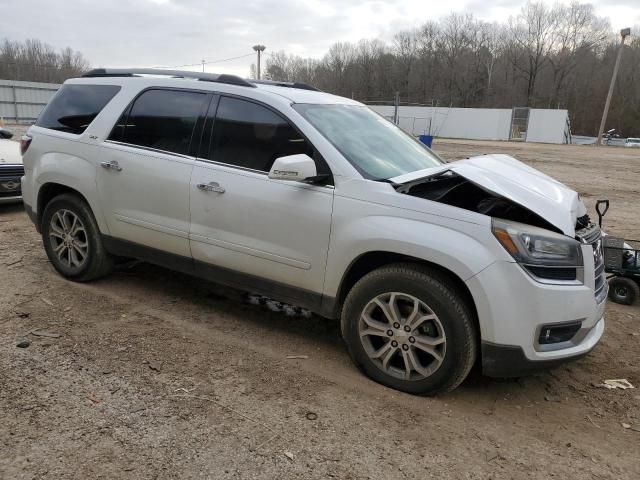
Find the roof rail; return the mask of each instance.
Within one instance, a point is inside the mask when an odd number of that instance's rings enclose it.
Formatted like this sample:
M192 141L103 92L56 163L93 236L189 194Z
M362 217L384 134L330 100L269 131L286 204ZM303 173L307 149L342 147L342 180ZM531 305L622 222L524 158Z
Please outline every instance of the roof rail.
M235 75L223 74L202 73L187 71L144 68L135 68L131 69L125 68L101 68L97 69L93 69L81 76L93 78L98 77L132 77L142 75L150 75L167 76L175 78L182 78L193 79L201 81L215 82L254 88L257 87L252 83Z
M254 84L262 84L267 85L284 87L300 89L314 91L320 91L320 90L312 86L305 83L299 82L274 81L270 80L254 80L250 80L250 82Z

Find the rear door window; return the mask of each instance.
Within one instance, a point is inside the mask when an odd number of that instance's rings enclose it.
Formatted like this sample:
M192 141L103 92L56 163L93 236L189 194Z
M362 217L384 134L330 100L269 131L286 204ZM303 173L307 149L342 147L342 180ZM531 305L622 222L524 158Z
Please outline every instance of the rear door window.
M131 108L127 109L114 128L110 137L111 140L117 140L125 143L184 155L188 154L194 130L199 118L203 112L208 94L188 91L166 90L155 89L145 91L136 99Z
M75 134L82 134L95 118L122 87L113 85L85 85L65 84L58 91L43 111L37 120L36 125L45 128Z

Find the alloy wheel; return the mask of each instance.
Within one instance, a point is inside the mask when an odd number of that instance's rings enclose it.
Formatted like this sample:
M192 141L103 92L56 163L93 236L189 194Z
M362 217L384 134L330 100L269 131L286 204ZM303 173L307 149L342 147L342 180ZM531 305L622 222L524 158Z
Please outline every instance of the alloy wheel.
M64 209L60 209L54 213L50 221L48 234L51 244L52 250L62 265L75 270L82 268L88 259L89 251L89 245L87 232L83 223L79 217L74 212Z
M389 292L377 296L364 307L358 323L358 333L365 351L374 364L385 373L403 380L422 380L432 375L442 364L446 351L446 336L441 322L436 314L426 303L412 295L398 292Z

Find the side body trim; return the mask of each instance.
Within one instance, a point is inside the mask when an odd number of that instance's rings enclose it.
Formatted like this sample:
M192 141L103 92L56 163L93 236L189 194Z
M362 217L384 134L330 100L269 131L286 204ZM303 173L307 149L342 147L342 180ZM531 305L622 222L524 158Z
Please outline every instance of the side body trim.
M271 281L263 278L199 261L189 258L109 236L103 235L103 242L108 252L114 255L136 258L157 265L245 291L255 292L277 300L303 307L321 316L329 318L336 318L335 299L324 297L322 294Z

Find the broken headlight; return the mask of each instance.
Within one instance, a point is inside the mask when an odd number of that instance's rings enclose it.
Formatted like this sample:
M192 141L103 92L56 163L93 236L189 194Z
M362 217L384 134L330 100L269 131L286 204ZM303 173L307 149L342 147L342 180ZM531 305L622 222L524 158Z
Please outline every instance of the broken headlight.
M492 219L492 232L504 248L510 253L513 258L538 280L549 281L564 281L579 280L583 267L583 260L581 246L579 242L572 238L533 226L504 220Z

